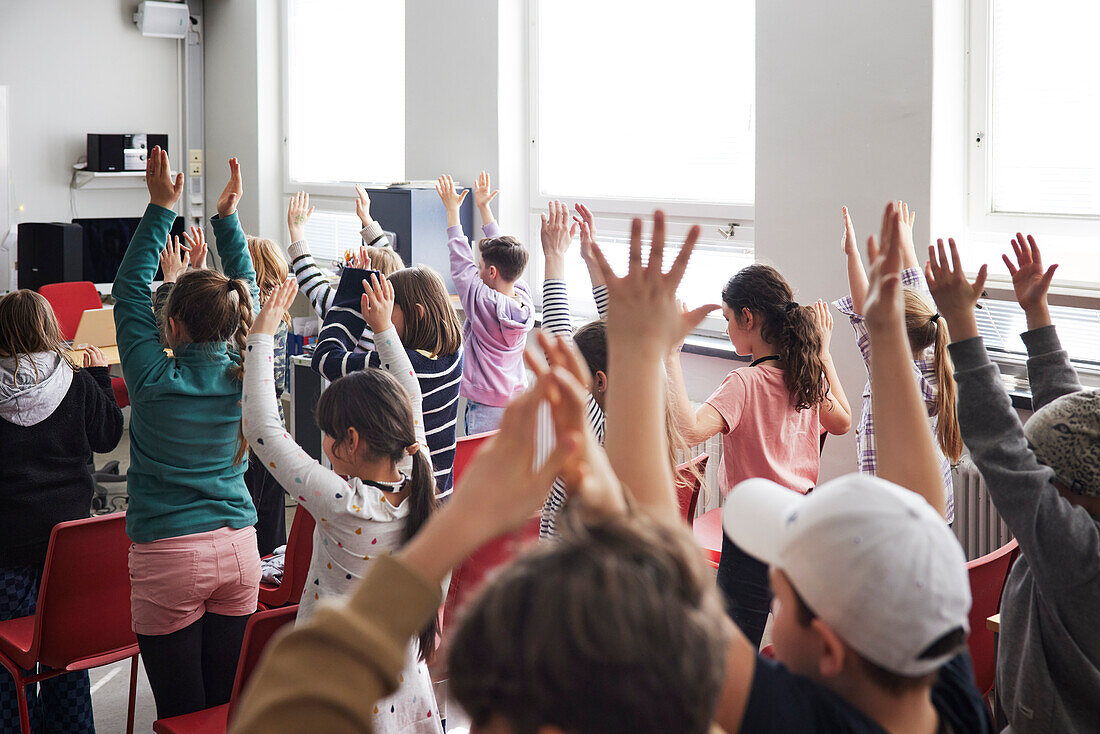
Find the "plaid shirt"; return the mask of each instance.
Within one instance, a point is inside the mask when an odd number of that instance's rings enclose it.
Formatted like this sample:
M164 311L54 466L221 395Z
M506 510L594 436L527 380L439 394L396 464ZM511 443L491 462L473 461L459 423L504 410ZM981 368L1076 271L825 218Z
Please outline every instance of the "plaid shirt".
M877 476L877 460L871 394L870 371L870 341L863 315L854 311L851 295L836 301L833 305L841 312L848 316L855 332L856 339L869 377L863 392L863 404L856 432L859 472ZM914 363L914 373L928 412L931 429L935 433L937 425L936 408L937 382L934 365L932 348L928 348ZM954 502L951 465L947 458L936 445L939 457L944 486L947 522L951 523L954 519ZM918 269L910 268L902 272L902 285L928 294L923 275Z

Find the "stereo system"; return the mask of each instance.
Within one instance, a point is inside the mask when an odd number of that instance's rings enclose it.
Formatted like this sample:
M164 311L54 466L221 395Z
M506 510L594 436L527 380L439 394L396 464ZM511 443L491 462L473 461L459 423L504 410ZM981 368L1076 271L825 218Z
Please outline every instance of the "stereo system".
M87 138L87 170L97 172L144 171L149 151L157 145L164 150L168 150L168 136L164 134L146 134L142 133L120 134L96 134L88 133Z

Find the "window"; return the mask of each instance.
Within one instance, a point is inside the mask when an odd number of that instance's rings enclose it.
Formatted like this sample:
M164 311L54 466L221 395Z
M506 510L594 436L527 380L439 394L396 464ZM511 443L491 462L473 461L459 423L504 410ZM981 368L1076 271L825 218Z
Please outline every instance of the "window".
M969 266L988 261L995 279L1007 280L1003 267L998 265L1001 252L1010 251L1008 238L1017 231L1030 232L1041 242L1046 258L1061 265L1056 283L1061 287L1100 288L1100 258L1095 257L1095 242L1100 233L1100 139L1091 132L1100 116L1100 87L1095 84L1095 73L1100 67L1100 44L1095 43L1094 30L1100 22L1100 5L1090 0L1055 0L1039 3L1022 0L973 0L971 23L970 113L971 121Z
M362 225L357 216L341 212L316 210L305 225L305 237L310 246L310 250L317 264L324 270L329 270L335 260L343 260L344 253L363 244L360 233Z
M529 232L530 242L538 242L539 218L549 200L586 203L596 216L597 237L614 267L625 266L631 216L647 217L659 206L669 215L669 262L691 223L701 223L704 231L679 292L690 306L717 301L722 286L733 273L753 261L752 226L755 184L755 4L754 0L691 0L676 4L645 2L626 5L610 0L531 0L531 139L532 203ZM577 253L572 251L566 270L574 316L587 319L596 315L587 272ZM700 330L718 335L725 326L721 317L708 319ZM737 224L732 239L718 232Z
M287 175L290 184L363 182L388 183L405 179L405 0L286 0L285 109L285 128L287 140ZM357 83L366 69L367 84Z

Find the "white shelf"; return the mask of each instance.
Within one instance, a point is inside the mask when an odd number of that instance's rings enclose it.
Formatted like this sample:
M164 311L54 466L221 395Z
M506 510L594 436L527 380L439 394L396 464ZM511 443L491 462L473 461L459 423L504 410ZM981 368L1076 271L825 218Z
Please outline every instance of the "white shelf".
M144 176L146 171L95 172L75 168L70 186L73 189L89 188L114 189L145 188Z

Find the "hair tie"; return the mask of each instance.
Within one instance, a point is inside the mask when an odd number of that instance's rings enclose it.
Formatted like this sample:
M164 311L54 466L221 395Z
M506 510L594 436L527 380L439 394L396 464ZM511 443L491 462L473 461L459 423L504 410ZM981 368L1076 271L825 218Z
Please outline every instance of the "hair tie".
M929 319L930 323L937 323L941 317L942 316L938 313L934 313Z
M792 302L787 303L784 309L784 313L788 314L795 310L799 308L799 304L794 301L790 301Z
M416 442L405 448L406 453L410 456L413 456L419 452L421 447L420 447L420 443Z

